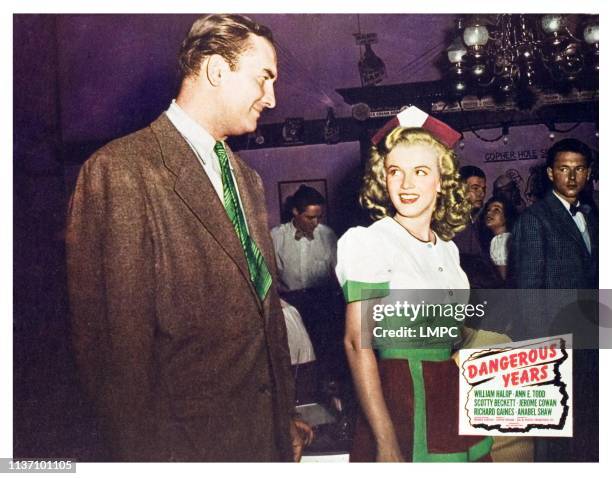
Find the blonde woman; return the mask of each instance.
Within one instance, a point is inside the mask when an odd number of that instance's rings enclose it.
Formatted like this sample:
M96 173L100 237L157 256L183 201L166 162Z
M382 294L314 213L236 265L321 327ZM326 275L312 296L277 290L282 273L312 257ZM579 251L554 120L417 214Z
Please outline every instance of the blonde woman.
M347 300L345 347L363 415L357 423L351 461L381 461L450 462L488 460L492 441L488 438L458 435L458 369L451 357L452 338L448 338L427 348L427 340L418 348L378 348L378 359L373 349L362 347L362 302L374 296L382 297L401 289L419 289L451 291L469 289L469 282L459 263L458 249L450 239L469 221L469 210L452 147L460 135L449 127L412 106L400 114L397 120L385 126L373 139L370 161L366 169L360 201L376 221L367 228L351 228L339 241L337 274Z

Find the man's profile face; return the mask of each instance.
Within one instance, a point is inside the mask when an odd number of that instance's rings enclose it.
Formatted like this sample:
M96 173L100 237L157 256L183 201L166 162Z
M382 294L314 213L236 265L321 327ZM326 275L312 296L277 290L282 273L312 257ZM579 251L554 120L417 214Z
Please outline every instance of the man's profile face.
M556 193L571 204L575 203L579 194L585 187L590 174L590 168L588 167L586 158L580 153L568 151L557 153L552 167L547 168L547 174L552 183Z
M312 234L320 222L322 217L323 211L322 205L308 205L301 214L295 207L292 211L294 224L296 228L307 234Z
M486 179L476 176L472 176L467 178L466 182L468 190L467 198L470 203L474 209L478 209L482 208L484 200L486 193Z
M224 105L225 109L222 116L219 120L224 123L224 129L228 135L234 136L255 131L257 127L257 122L264 108L274 108L276 104L274 90L274 85L277 75L277 64L276 53L273 46L267 39L251 34L248 48L242 53L234 70L229 72L223 86L224 90Z

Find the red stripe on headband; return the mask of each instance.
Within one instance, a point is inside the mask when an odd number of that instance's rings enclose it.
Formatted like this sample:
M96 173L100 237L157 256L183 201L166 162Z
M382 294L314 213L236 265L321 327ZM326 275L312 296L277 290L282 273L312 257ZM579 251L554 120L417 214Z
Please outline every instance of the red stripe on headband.
M389 133L394 129L400 125L399 120L396 116L383 125L374 135L371 140L374 145L376 145Z
M422 127L424 129L430 133L438 140L452 150L461 137L461 134L451 128L446 124L439 120L429 115Z
M399 126L415 128L421 128L429 132L435 138L449 148L453 149L461 137L461 134L450 127L450 126L415 107L411 106L408 111L404 110L405 114L393 118L380 128L371 139L372 143L376 146L387 135L394 129ZM420 122L422 117L426 117L423 124L415 124ZM405 123L411 124L403 124L401 117Z

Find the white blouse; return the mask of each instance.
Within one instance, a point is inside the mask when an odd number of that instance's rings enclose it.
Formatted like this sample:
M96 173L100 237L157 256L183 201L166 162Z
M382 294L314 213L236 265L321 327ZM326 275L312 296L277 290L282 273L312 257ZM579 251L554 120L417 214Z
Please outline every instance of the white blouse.
M494 264L498 266L507 266L508 250L508 240L510 237L510 233L506 232L497 235L492 238L490 246L490 256Z
M391 217L385 217L366 228L362 227L350 228L338 241L338 261L336 272L340 284L343 288L347 302L357 301L364 299L361 295L365 289L402 290L422 289L437 290L447 290L449 296L453 296L453 290L469 290L468 278L460 266L458 249L452 241L444 241L437 237L435 242L423 242L413 236ZM450 301L465 300L456 297L446 299Z

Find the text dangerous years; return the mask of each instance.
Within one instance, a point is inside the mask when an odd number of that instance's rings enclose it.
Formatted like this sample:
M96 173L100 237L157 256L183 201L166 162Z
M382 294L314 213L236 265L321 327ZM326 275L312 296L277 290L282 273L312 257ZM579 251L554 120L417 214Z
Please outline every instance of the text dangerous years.
M526 368L530 366L534 366L541 362L553 359L558 356L557 346L553 343L545 347L523 351L500 355L483 361L478 364L467 364L467 373L470 380L474 379L478 376L486 376L500 372L504 372L509 369ZM522 373L511 382L514 382L517 378L522 382L530 380L529 378L524 378ZM519 371L515 371L512 374L513 377ZM532 380L541 380L545 378L537 379L530 379Z

